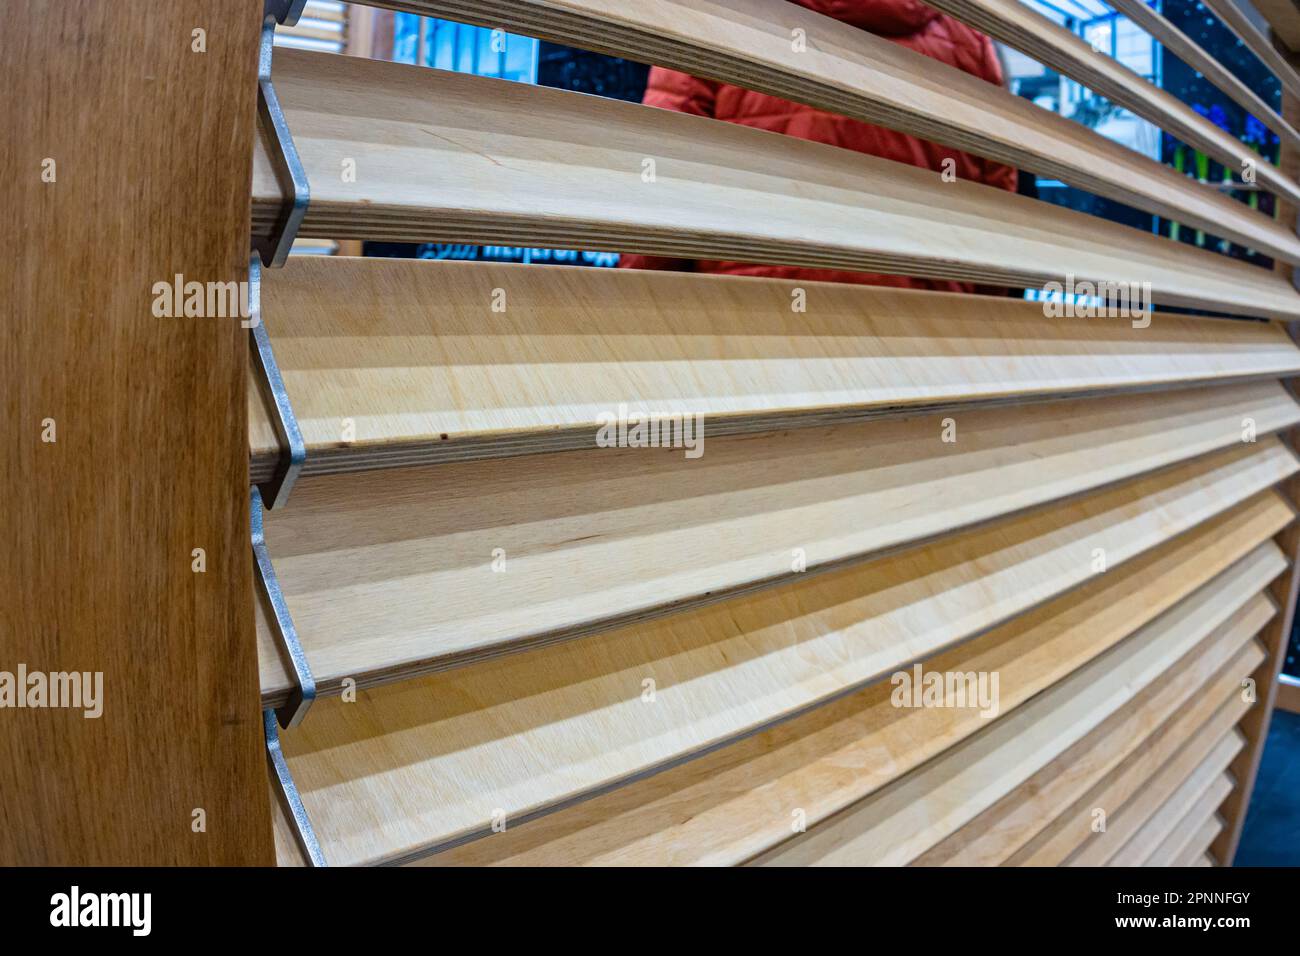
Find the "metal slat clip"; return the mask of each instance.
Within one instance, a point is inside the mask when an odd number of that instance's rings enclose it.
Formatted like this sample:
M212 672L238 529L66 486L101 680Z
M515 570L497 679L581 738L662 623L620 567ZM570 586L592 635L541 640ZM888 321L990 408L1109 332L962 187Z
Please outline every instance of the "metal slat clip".
M272 421L282 448L282 457L273 477L261 484L262 496L268 508L278 508L285 505L300 473L305 465L306 447L282 377L262 315L261 300L261 266L255 254L251 259L249 269L249 309L253 352L261 378L261 383L271 400L274 414Z
M307 0L266 0L259 59L258 86L258 112L271 140L273 165L284 200L269 237L254 237L254 246L267 267L279 267L284 264L306 213L310 200L310 186L271 79L275 26L279 23L293 26L300 17Z
M299 640L264 539L264 515L261 496L257 488L252 488L250 501L251 539L258 580L272 611L271 622L282 658L290 668L296 684L286 703L274 711L281 725L287 729L300 725L316 696L316 684Z
M313 867L324 867L328 865L281 747L275 712L269 709L264 712L264 729L266 750L278 796L294 829L295 838L309 865Z

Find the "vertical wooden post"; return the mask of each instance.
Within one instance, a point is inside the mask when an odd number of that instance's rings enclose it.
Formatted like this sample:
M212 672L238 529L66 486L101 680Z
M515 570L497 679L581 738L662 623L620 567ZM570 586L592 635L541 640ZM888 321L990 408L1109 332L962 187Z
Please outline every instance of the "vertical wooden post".
M1242 721L1240 728L1248 741L1231 766L1237 785L1219 809L1227 824L1212 846L1215 859L1223 865L1231 865L1237 850L1277 697L1279 675L1285 659L1297 602L1297 590L1300 586L1300 523L1294 522L1276 537L1276 542L1292 563L1291 567L1271 585L1270 592L1280 612L1261 636L1268 656L1252 676L1259 696L1256 704ZM1300 173L1300 155L1283 143L1279 167L1294 181ZM1283 90L1281 115L1290 123L1300 122L1300 101ZM1291 202L1279 200L1279 217L1281 222L1295 229L1299 211ZM1284 483L1282 490L1293 505L1300 507L1300 481L1292 479ZM1300 430L1293 429L1282 437L1293 450L1297 448ZM1293 65L1300 63L1299 59L1274 39L1274 43ZM1279 262L1276 269L1290 277L1292 268ZM1292 322L1291 335L1297 339L1297 329Z
M246 383L249 337L238 318L159 316L155 284L246 280L261 0L125 2L118 0L3 0L0 4L0 152L6 219L0 265L6 321L0 341L4 445L0 524L0 671L102 673L102 716L88 719L80 708L0 708L0 864L271 864L273 860L253 628L247 487Z

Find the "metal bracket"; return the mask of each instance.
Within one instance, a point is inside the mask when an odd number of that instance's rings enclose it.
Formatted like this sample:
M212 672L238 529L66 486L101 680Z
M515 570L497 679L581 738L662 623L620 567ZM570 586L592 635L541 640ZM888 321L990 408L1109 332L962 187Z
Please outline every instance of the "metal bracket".
M250 501L251 539L258 579L272 609L272 623L276 632L277 644L282 656L290 667L296 684L285 704L274 710L274 714L285 729L300 725L316 696L316 685L279 584L264 538L264 516L261 496L257 488L252 488Z
M309 183L271 79L274 33L277 22L292 25L298 21L307 0L266 0L262 35L259 56L258 89L258 114L272 141L272 161L279 186L286 198L269 237L254 237L254 245L267 267L279 267L283 265L307 211L310 200Z
M296 840L310 866L315 867L327 867L327 863L281 747L276 715L270 708L263 713L266 752L272 769L278 795L294 828Z
M268 508L276 508L284 506L305 463L306 446L281 375L261 313L261 266L255 254L250 261L248 298L253 349L263 381L273 403L275 413L273 423L284 452L274 476L262 484L262 494Z

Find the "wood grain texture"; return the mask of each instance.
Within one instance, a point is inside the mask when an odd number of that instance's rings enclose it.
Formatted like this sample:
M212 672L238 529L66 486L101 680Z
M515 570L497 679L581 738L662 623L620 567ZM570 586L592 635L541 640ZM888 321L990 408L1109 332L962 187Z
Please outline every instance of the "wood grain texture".
M1207 852L1212 842L1224 828L1224 821L1215 811L1202 823L1175 858L1168 865L1178 867L1203 866L1212 866L1213 864Z
M1105 53L1095 51L1079 36L1016 0L935 0L929 4L1075 80L1240 173L1249 163L1256 168L1257 181L1262 187L1280 196L1297 202L1298 183L1267 162L1261 162L1253 150L1200 115L1176 97L1154 85Z
M971 711L894 709L889 683L879 683L767 731L611 793L519 826L429 859L440 864L507 862L514 864L737 864L788 837L792 810L801 807L812 824L890 782L988 722ZM1126 635L1247 554L1288 516L1264 496L1123 567L968 644L958 645L929 666L967 669L967 661L982 661L990 666L1014 666L1016 677L1006 679L1002 705L1009 708L1089 656ZM893 651L901 656L924 652L913 640ZM889 618L874 624L867 618L856 630L866 637Z
M527 468L502 460L318 477L297 490L289 507L267 513L266 535L281 587L321 693L336 693L346 677L363 686L437 670L638 621L705 601L799 577L798 567L820 571L904 547L1220 449L1236 447L1244 465L1234 494L1244 495L1283 479L1294 467L1294 456L1265 440L1256 459L1243 445L1243 422L1252 421L1261 436L1300 420L1300 406L1275 382L966 412L956 417L957 442L942 441L943 417L938 415L716 440L699 459L688 460L679 449L601 449L531 457ZM263 697L267 703L282 700L291 684L264 621L258 618Z
M1020 851L1007 860L1010 865L1043 866L1061 866L1074 855L1090 852L1090 841L1104 837L1092 831L1095 809L1105 808L1113 815L1119 807L1118 834L1125 839L1134 831L1175 783L1162 782L1160 792L1150 790L1162 769L1169 766L1177 759L1185 771L1233 726L1230 717L1249 710L1250 705L1242 700L1241 683L1249 672L1236 668L1228 699L1204 729L1204 734L1185 734L1186 726L1181 720L1150 738L1123 763L1113 779L1101 779L1066 811L1052 821ZM1237 664L1259 658L1263 653L1258 641L1253 641L1238 658ZM1118 847L1117 841L1101 846L1094 856L1097 861L1110 858Z
M860 574L827 577L633 629L381 690L356 703L318 703L310 721L286 737L290 764L331 860L382 863L406 858L485 829L498 808L510 819L521 818L669 764L859 687L914 659L922 658L1029 605L1044 592L1032 590L1041 567L1003 537L975 551L953 541L920 566L898 557ZM1142 613L1126 604L1117 629L1091 622L1106 613L1094 604L1074 617L1046 611L1017 618L994 641L994 650L977 670L996 671L1064 627L1075 656L1053 644L1063 664L1046 651L1025 697L1120 638L1175 598L1146 594ZM1072 548L1075 567L1087 567L1093 543L1127 538L1122 531ZM961 576L934 572L936 562L960 561ZM655 700L642 699L646 678L655 683ZM971 576L1000 563L1004 575Z
M1300 318L1300 293L1274 273L1122 225L979 184L942 181L939 173L851 151L700 117L536 86L395 64L284 49L276 57L276 85L313 191L301 232L309 237L477 242L610 249L676 256L731 259L1036 286L1073 277L1089 281L1149 283L1156 302L1276 318ZM263 144L254 157L253 216L255 232L265 233L280 206L279 190Z
M1120 866L1167 865L1170 839L1177 842L1179 829L1187 816L1213 812L1233 788L1231 778L1224 773L1232 759L1246 744L1240 733L1234 731L1217 743L1204 760L1188 771L1178 767L1179 777L1172 792L1109 859L1107 865ZM1164 780L1153 780L1149 790L1154 793L1161 789ZM1083 862L1084 853L1070 861L1069 865L1092 865ZM1098 841L1085 847L1085 852L1102 844ZM1147 797L1145 792L1135 804Z
M285 811L283 801L279 798L274 782L270 782L270 800L275 852L278 866L306 867L308 862L298 844L293 825Z
M1115 0L1109 5L1133 21L1187 65L1200 74L1244 109L1262 122L1292 148L1300 147L1300 133L1260 96L1162 14L1141 0ZM1280 0L1295 11L1293 0ZM1211 225L1205 228L1215 231L1215 226Z
M303 477L358 468L594 447L601 414L615 416L620 404L649 416L698 415L709 436L873 417L903 411L1300 373L1300 351L1277 323L1229 322L1158 313L1149 328L1133 328L1129 319L1044 318L1041 304L997 298L831 284L639 271L381 259L300 258L263 275L262 312L308 452ZM249 396L252 475L258 481L270 476L281 452L261 395ZM801 289L805 312L792 311Z
M1278 678L1287 656L1300 587L1300 528L1292 524L1277 536L1277 544L1292 561L1290 573L1279 577L1270 585L1270 594L1282 612L1261 637L1268 656L1252 675L1262 706L1254 709L1242 720L1241 729L1249 743L1239 755L1231 768L1237 785L1220 810L1227 824L1215 843L1213 856L1229 865L1233 862L1267 737L1279 685ZM1278 489L1293 505L1300 494L1300 482L1289 478ZM1296 441L1293 429L1287 436L1291 442Z
M1300 9L1293 0L1251 0L1253 6L1265 18L1274 33L1292 53L1300 52Z
M0 508L0 642L5 670L102 672L102 717L86 720L81 709L4 709L0 727L0 864L100 866L266 864L272 861L251 609L245 393L248 334L235 319L157 318L152 311L155 282L246 279L249 229L248 201L261 3L178 0L143 10L110 0L11 0L0 13L0 122L6 222L0 249L7 320L0 348L0 384L4 397L4 506ZM191 31L200 24L208 30L207 53L191 53ZM206 550L206 572L192 570L195 547ZM193 830L195 808L206 811L206 833ZM45 160L55 160L53 183L41 179ZM42 441L48 418L54 421L56 442Z
M1044 837L1012 860L1017 864L1094 866L1107 864L1123 849L1199 766L1212 756L1216 746L1227 741L1229 747L1237 733L1232 727L1222 727L1222 711L1205 731L1183 739L1171 734L1160 734L1152 751L1127 762L1120 774L1096 787L1044 831ZM1093 832L1094 808L1101 808L1107 811L1106 832ZM1232 709L1240 709L1241 695L1240 683L1233 691Z
M1180 860L1197 857L1204 852L1222 827L1215 810L1235 785L1232 776L1224 770L1198 797L1168 834L1144 860L1143 865L1150 867L1167 867L1180 865ZM1239 733L1234 732L1228 739L1233 740L1238 751L1246 743Z
M896 865L909 862L980 813L1116 711L1219 628L1233 629L1235 614L1251 615L1253 603L1269 610L1266 600L1253 590L1263 586L1286 565L1276 546L1269 542L1119 645L966 741L949 749L916 771L754 860L759 865Z
M1243 648L1226 641L1196 655L1164 680L1142 692L1134 701L972 821L917 859L915 865L991 866L1004 864L1057 865L1090 835L1095 807L1120 807L1193 735L1207 735L1210 741L1225 735L1251 707L1241 696L1241 682L1265 656L1257 641Z
M1233 0L1202 0L1206 8L1232 32L1269 71L1273 72L1284 89L1292 96L1300 96L1300 75L1284 55L1275 49L1269 38Z
M1292 231L1264 216L1082 126L972 75L862 29L779 0L387 0L380 5L523 33L560 43L668 67L763 92L892 129L1028 170L1172 219L1187 222L1261 249L1261 236L1274 254L1293 262L1300 245ZM1251 101L1251 112L1300 142L1299 135L1239 82L1229 88ZM802 30L807 49L794 49L793 31Z
M789 837L795 810L802 810L810 826L905 774L988 723L974 714L935 710L901 711L891 705L889 685L877 685L700 759L533 822L426 859L429 865L717 864L741 862ZM1202 586L1251 540L1240 527L1233 530L1240 542L1205 561L1204 546L1220 532L1207 528L1120 571L1137 586L1121 586L1112 580L1073 601L1056 602L1056 618L1046 609L1035 626L1005 629L956 647L931 662L932 667L966 671L980 664L1005 664L1030 642L1043 639L1044 647L1008 664L1003 703L1007 710L1092 650L1117 640L1164 607ZM1207 648L1207 674L1231 654Z

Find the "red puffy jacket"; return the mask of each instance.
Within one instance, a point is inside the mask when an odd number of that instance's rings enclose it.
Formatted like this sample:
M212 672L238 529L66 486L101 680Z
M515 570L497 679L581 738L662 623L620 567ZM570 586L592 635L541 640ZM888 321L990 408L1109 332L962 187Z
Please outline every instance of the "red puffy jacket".
M644 104L714 118L845 148L939 171L944 158L954 158L958 179L971 180L1012 191L1016 189L1016 169L876 126L728 84L697 78L678 72L654 66L643 100ZM791 0L811 10L864 29L1001 86L1002 70L990 38L915 0ZM696 261L624 254L619 267L691 270L702 272L850 282L953 291L972 291L974 287L965 283L795 267L706 260Z

